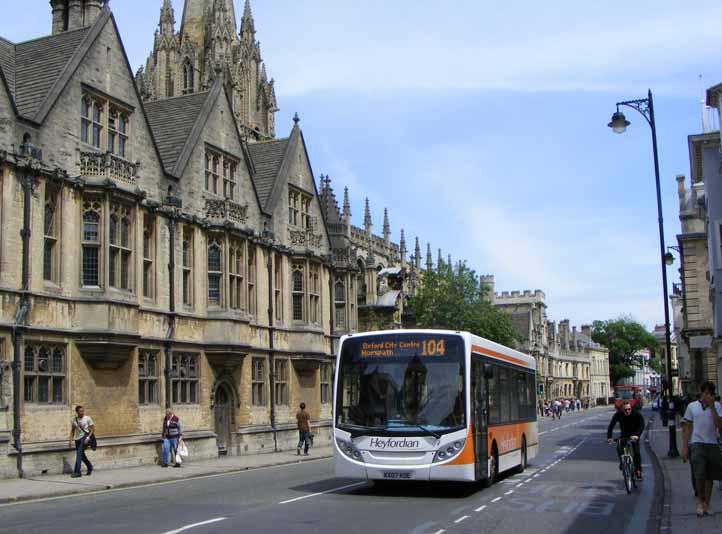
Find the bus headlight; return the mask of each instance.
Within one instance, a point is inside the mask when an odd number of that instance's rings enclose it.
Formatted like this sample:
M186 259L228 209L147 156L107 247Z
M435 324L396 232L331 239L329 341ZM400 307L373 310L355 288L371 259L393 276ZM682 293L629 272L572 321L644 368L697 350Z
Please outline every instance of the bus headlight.
M439 449L435 455L433 461L435 463L448 460L456 456L463 450L465 442L465 438L461 440L457 440L452 443L450 443Z
M352 442L336 438L336 441L338 449L351 459L362 462L364 461L362 456L359 450L355 446Z

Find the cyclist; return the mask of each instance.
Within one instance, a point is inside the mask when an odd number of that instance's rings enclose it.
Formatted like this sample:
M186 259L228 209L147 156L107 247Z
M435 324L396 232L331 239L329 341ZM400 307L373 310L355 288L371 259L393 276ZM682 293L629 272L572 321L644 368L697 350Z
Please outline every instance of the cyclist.
M625 400L622 404L621 410L616 412L610 422L607 431L607 438L609 443L613 443L612 436L613 430L617 423L620 423L621 434L621 438L630 440L633 453L633 459L636 478L642 480L642 466L639 439L644 430L645 424L644 419L640 412L633 410L629 400ZM622 443L618 442L617 453L620 459L620 470L621 468Z

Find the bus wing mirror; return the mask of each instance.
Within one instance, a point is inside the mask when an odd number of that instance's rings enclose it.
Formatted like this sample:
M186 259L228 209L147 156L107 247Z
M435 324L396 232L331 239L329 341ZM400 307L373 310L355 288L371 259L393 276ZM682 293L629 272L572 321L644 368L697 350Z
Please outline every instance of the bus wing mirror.
M490 364L484 364L483 370L483 374L485 379L493 379L494 375L494 369L492 365Z

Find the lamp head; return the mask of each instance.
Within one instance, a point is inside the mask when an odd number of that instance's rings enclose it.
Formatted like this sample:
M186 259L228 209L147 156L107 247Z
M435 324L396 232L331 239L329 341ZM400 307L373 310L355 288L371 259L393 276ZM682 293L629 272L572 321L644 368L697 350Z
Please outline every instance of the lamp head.
M665 264L669 266L673 264L674 262L674 257L672 253L671 252L667 252L664 256L664 260Z
M615 133L620 134L625 132L627 127L630 125L630 122L626 120L626 118L624 114L618 110L612 115L611 121L608 125Z

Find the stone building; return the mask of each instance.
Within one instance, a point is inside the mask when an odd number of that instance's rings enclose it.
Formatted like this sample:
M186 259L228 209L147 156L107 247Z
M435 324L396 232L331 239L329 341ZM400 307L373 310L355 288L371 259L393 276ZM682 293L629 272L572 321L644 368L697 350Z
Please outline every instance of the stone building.
M341 214L327 178L317 187L298 116L287 138L274 138L275 95L272 81L266 81L248 2L236 37L232 1L186 0L180 33L175 33L172 3L163 0L154 50L145 69L133 76L115 20L106 1L52 0L52 35L21 43L0 42L0 475L66 471L75 460L66 443L73 405L83 404L95 421L100 445L94 457L100 467L148 463L156 460L164 406L172 406L184 423L184 436L195 458L262 452L295 447L295 408L303 400L308 406L319 442L329 439L334 351L340 335L361 329L370 316L390 327L400 326L407 294L415 288L422 273L418 239L412 261L406 262L406 240L393 244L387 214L381 238L372 233L370 212L363 230L351 225L347 198Z
M569 320L563 320L557 325L547 319L546 295L542 290L526 291L506 291L494 293L494 305L509 315L514 327L521 337L517 349L534 356L537 361L537 375L538 383L544 384L544 399L549 400L562 397L588 398L595 403L606 403L611 394L609 378L609 350L591 340L591 327L584 325L579 332L576 327L569 329ZM485 281L492 289L494 284L493 276L486 276Z
M689 189L685 185L685 176L677 176L681 232L677 236L680 265L680 284L673 287L672 302L675 320L682 320L674 325L675 336L677 341L681 392L695 394L699 383L705 380L717 381L717 355L713 342L714 332L710 291L708 233L704 179L707 173L716 172L719 164L712 170L708 169L701 154L708 151L716 153L718 159L719 134L708 133L689 137L689 145L692 176Z

